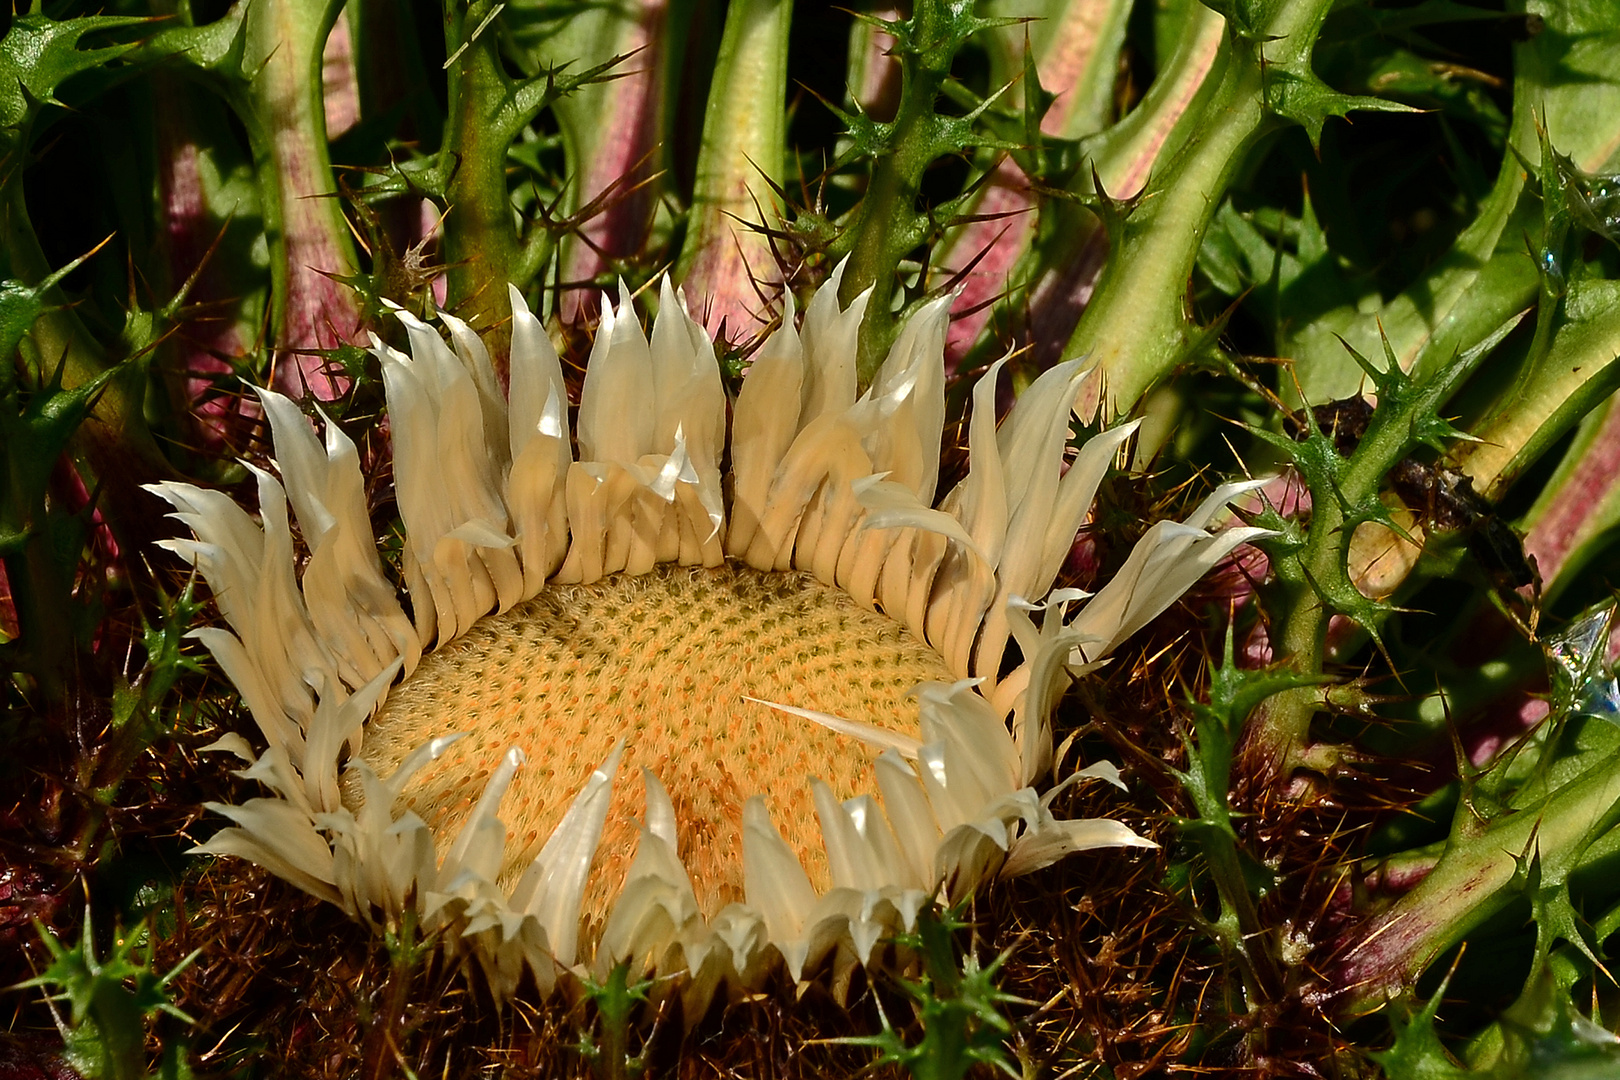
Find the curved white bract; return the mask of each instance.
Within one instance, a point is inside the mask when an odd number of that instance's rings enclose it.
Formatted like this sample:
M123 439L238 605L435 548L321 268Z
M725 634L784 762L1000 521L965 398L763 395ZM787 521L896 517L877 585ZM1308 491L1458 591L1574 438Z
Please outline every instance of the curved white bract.
M836 273L795 326L791 302L781 329L762 345L743 383L730 428L730 502L719 467L726 454L726 401L711 343L666 282L650 341L622 289L617 307L607 298L572 435L560 362L541 327L513 289L511 383L504 397L482 343L463 323L441 314L449 339L402 310L411 356L373 340L388 397L410 619L387 579L373 539L354 445L323 415L324 445L290 400L261 390L284 484L259 469L259 521L222 494L176 483L153 486L197 538L166 543L205 575L229 627L194 630L238 689L262 732L263 751L234 735L219 740L271 794L213 808L234 823L197 850L247 858L374 927L394 925L407 910L476 958L498 1000L512 995L527 970L546 994L568 970L599 974L625 959L645 970L687 973L683 991L698 1008L719 988L755 986L777 961L797 980L821 965L869 964L930 898L961 896L995 876L1028 873L1079 849L1150 844L1113 820L1060 821L1034 785L1052 763L1048 716L1072 673L1097 662L1257 529L1207 530L1217 510L1250 484L1220 488L1187 522L1155 524L1111 583L1069 615L1078 593L1047 595L1110 463L1134 424L1098 434L1067 459L1072 404L1086 373L1073 361L1040 375L997 429L993 408L999 365L975 389L966 479L936 499L945 406L942 356L949 302L930 303L907 323L868 391L856 397L854 346L867 295L840 311ZM743 901L705 917L679 852L674 805L658 776L644 772L645 814L638 849L591 956L581 948L581 910L624 742L589 777L533 863L509 891L496 884L508 838L498 807L524 754L510 749L456 836L437 836L414 812L395 813L412 775L445 749L447 738L424 745L384 779L353 755L388 687L429 649L556 583L587 583L669 562L714 567L731 558L763 571L803 570L892 616L936 649L959 681L917 686L918 730L909 736L773 701L783 723L821 723L874 745L876 793L841 801L810 776L832 884L820 894L756 796L742 810ZM287 499L312 555L298 578ZM1119 781L1106 762L1070 777ZM1010 646L1023 660L999 680Z

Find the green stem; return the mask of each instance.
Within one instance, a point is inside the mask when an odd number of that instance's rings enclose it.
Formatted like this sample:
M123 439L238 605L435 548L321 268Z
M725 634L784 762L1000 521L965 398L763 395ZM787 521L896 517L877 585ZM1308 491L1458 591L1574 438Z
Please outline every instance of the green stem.
M1311 677L1323 671L1329 617L1336 612L1348 615L1374 636L1391 609L1368 600L1349 577L1349 553L1355 529L1363 522L1388 519L1378 494L1387 473L1420 442L1432 442L1450 428L1438 419L1437 411L1516 324L1510 321L1485 340L1420 382L1402 373L1397 360L1386 355L1383 369L1368 365L1381 404L1351 458L1340 458L1332 436L1314 429L1292 454L1311 494L1311 519L1302 550L1275 561L1281 616L1276 653L1294 672ZM1311 748L1310 723L1320 708L1321 694L1311 687L1299 687L1274 695L1257 709L1245 727L1241 751L1251 775L1285 777L1300 767L1320 769L1332 763L1335 751L1329 747Z
M145 1017L129 991L121 985L110 983L96 993L89 1010L89 1020L95 1029L101 1053L98 1076L105 1080L142 1080L146 1075L145 1032L146 1026Z
M587 983L584 991L597 1008L601 1039L588 1053L595 1075L605 1080L634 1080L645 1071L645 1052L633 1056L630 1051L631 1018L637 1006L647 1000L646 991L651 984L645 981L632 984L628 976L628 961L614 966L610 971L606 982L601 984Z
M434 941L431 937L425 942L419 939L414 907L407 905L403 913L400 926L385 935L390 958L389 971L380 994L381 1005L368 1021L362 1046L361 1077L365 1080L382 1080L397 1075L403 1041L409 1030L407 1014L415 984L416 970L431 950Z
M1520 475L1620 384L1620 286L1604 279L1574 284L1559 309L1563 317L1541 358L1532 357L1514 386L1472 430L1477 439L1456 454L1460 467L1471 477L1477 490L1490 499L1499 499Z
M846 305L867 288L874 290L863 321L857 370L859 386L869 386L887 353L895 332L889 310L893 302L895 269L908 244L896 238L900 223L893 214L867 211L867 207L914 206L919 185L905 177L894 156L879 159L864 197L857 241L841 286L840 303ZM909 96L903 99L895 130L904 138L918 118L917 110L907 108Z
M965 11L946 0L919 0L901 46L902 86L898 110L883 139L883 148L876 153L870 182L845 234L854 237L840 291L840 302L846 305L867 288L873 289L861 330L857 369L859 385L868 386L885 357L899 326L893 310L899 262L926 238L930 224L927 215L917 209L924 171L947 148L935 108L956 54L969 35L962 28L972 17L970 4Z
M1280 1000L1283 992L1283 982L1270 948L1273 932L1260 919L1248 881L1245 876L1235 836L1228 829L1204 828L1197 831L1196 840L1220 899L1223 910L1221 920L1213 928L1231 956L1242 957L1245 986L1251 1007Z
M1095 179L1100 179L1104 190L1118 199L1137 196L1161 159L1171 159L1196 132L1196 126L1182 121L1187 115L1201 115L1223 72L1224 19L1214 11L1192 0L1172 55L1135 109L1117 124L1084 143L1088 160L1082 161L1067 189L1080 201L1095 196ZM1102 227L1095 213L1074 201L1049 200L1040 206L1041 217L1052 217L1052 225L979 223L965 230L1019 231L1020 242L1028 246L1009 275L991 279L995 290L1009 285L1006 297L997 303L993 316L978 315L977 323L991 322L999 326L1025 326L1035 368L1057 363L1097 282ZM1005 346L986 334L961 366L970 370L994 359ZM1138 437L1138 446L1159 445L1147 425ZM976 249L958 248L957 262L965 261ZM978 301L971 281L962 299ZM994 269L994 258L986 258L979 266ZM952 328L955 340L964 320L960 320Z
M460 316L480 331L486 331L506 318L507 282L523 285L516 272L520 261L519 238L506 179L506 157L512 134L497 118L510 86L502 71L493 26L489 26L470 44L465 41L489 16L492 3L480 0L461 13L456 4L447 4L446 44L451 53L462 50L450 67L448 120L444 146L450 178L444 193L449 207L444 229L448 272L448 303ZM491 350L504 356L506 348Z
M1567 874L1591 844L1620 821L1620 771L1613 768L1611 743L1588 753L1589 767L1577 777L1537 803L1500 818L1483 828L1470 824L1460 826L1437 865L1415 888L1357 930L1324 982L1327 987L1345 988L1343 1006L1350 1012L1370 1011L1383 1005L1445 952L1523 893L1517 885L1527 857L1537 859L1553 873ZM1473 811L1462 805L1457 814L1470 815Z

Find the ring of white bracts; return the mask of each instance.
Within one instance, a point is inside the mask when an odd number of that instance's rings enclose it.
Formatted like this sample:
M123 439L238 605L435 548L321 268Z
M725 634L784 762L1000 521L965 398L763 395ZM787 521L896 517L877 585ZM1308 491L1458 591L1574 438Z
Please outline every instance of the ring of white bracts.
M440 313L449 339L402 310L411 357L373 340L389 403L408 615L377 554L355 445L323 414L324 442L291 400L262 390L281 480L258 468L259 521L224 494L174 482L153 486L197 538L165 543L205 576L228 627L194 630L241 693L266 744L260 753L238 734L219 740L271 794L212 808L233 822L196 851L247 858L374 927L397 924L406 911L479 963L497 1000L514 994L527 971L546 995L568 971L599 977L614 963L685 975L684 992L697 1010L721 987L753 987L780 961L794 979L872 962L931 898L961 896L993 877L1023 874L1087 847L1152 845L1117 821L1056 819L1049 806L1063 786L1086 777L1120 783L1113 765L1095 764L1040 795L1034 785L1053 759L1048 716L1070 675L1098 662L1258 529L1208 530L1227 502L1255 484L1222 486L1184 522L1155 524L1099 594L1048 593L1108 467L1135 424L1102 432L1065 457L1082 365L1070 361L1039 376L998 429L993 415L998 363L974 390L968 477L935 505L944 411L943 348L949 301L930 303L908 322L869 390L857 397L853 357L866 295L840 310L837 273L811 302L797 330L792 304L746 374L731 422L732 496L725 499L719 467L726 445L726 400L711 342L666 281L649 341L625 296L605 303L578 410L577 459L559 358L514 288L509 394L504 395L481 341L464 323ZM448 847L414 812L394 813L411 775L444 750L444 738L421 747L385 779L353 755L387 689L431 648L556 582L587 582L668 562L715 567L729 557L762 570L804 570L885 611L935 647L961 681L918 686L919 734L913 738L774 702L786 722L818 722L873 744L879 801L868 794L841 802L816 778L812 783L833 887L819 894L756 796L743 809L744 901L705 917L681 861L671 798L647 772L644 829L625 883L591 951L581 944L581 905L624 744L590 776L538 856L509 893L495 884L507 838L498 805L524 753L511 749ZM345 806L338 779L346 761L364 798ZM288 501L310 556L298 575ZM1024 661L998 681L1008 641L1015 641Z

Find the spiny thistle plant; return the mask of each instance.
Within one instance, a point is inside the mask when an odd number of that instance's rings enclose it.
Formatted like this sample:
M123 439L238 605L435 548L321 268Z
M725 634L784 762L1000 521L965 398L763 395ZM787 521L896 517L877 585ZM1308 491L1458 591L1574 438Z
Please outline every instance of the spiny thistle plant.
M1578 1077L1620 1072L1613 937L1620 932L1620 634L1610 589L1620 554L1620 0L924 0L852 10L785 0L36 2L0 35L0 657L4 663L0 972L14 1019L0 1041L0 1073L59 1076L1152 1075Z

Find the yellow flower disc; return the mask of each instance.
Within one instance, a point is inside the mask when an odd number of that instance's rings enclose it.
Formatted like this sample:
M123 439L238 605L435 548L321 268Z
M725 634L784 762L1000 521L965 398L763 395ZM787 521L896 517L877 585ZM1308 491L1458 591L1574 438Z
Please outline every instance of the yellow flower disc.
M706 915L743 898L740 812L747 797L762 794L782 834L806 866L819 892L830 885L808 778L821 777L841 800L867 789L876 751L858 741L746 698L786 703L915 736L917 707L905 697L919 682L953 680L942 659L902 626L804 573L765 573L733 565L707 570L664 565L643 576L614 575L590 585L554 586L503 614L486 617L460 638L426 656L367 726L360 756L386 777L409 752L438 735L468 733L414 779L402 799L442 837L455 837L506 749L516 745L528 755L500 809L510 831L500 881L508 889L532 861L583 783L621 736L628 747L583 909L597 927L622 887L639 831L640 767L650 768L665 784L675 805L680 851Z

